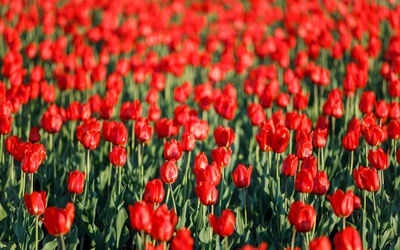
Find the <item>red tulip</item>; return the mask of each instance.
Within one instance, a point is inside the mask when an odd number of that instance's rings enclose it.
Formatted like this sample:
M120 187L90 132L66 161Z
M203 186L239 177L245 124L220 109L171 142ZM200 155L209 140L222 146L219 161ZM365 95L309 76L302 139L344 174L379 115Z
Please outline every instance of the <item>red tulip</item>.
M175 125L172 119L168 120L166 119L168 118L161 118L156 124L155 129L155 133L156 133L158 138L168 138L172 136L176 136L179 132L179 126Z
M219 183L221 179L221 167L217 166L217 165L214 161L211 165L207 165L204 169L201 169L197 170L196 179L196 184L199 185L203 182L207 182L215 186L217 186Z
M275 132L272 139L272 150L276 153L282 153L286 150L289 143L290 138L290 134L289 130L285 127L279 127Z
M143 200L147 201L148 202L157 204L162 202L164 198L165 193L164 189L163 184L160 179L153 179L153 180L146 183L144 197L143 195Z
M193 170L196 176L201 170L202 170L206 168L208 165L208 159L204 153L205 152L201 152L199 155L195 156Z
M69 174L68 183L68 191L71 193L77 194L81 194L83 191L85 180L85 176L86 176L85 172L82 173L77 170L73 171L72 170Z
M222 237L229 236L233 234L235 229L234 230L235 222L235 217L233 213L228 209L226 209L222 211L221 217L217 218L212 214L209 215L210 224L213 229L214 233Z
M181 146L183 151L188 152L192 151L193 150L195 146L196 140L195 136L189 131L184 131L181 138Z
M9 117L2 115L0 117L0 134L9 134L11 131L11 127L13 119L13 116Z
M220 147L216 149L213 149L211 152L211 157L214 162L216 162L219 167L226 167L229 163L230 158L232 154L232 151L230 147L227 151L224 147Z
M239 164L235 170L234 171L232 175L234 183L237 188L247 188L250 184L252 169L253 169L251 165L246 169L245 165Z
M41 219L47 230L52 236L58 236L67 234L71 228L75 213L74 203L68 203L65 209L60 208L50 207L46 208L44 215L44 219Z
M30 132L29 135L29 141L33 143L36 143L40 141L41 137L40 138L39 128L35 126L33 127L32 127Z
M86 149L94 150L98 145L99 144L101 135L100 130L100 122L95 118L91 118L90 120L86 121L81 125L78 125L76 129L76 135L78 139Z
M390 111L389 116L390 118L395 120L400 119L400 104L397 102L392 102L390 107Z
M297 192L308 193L310 193L313 189L313 184L314 184L313 180L313 176L311 170L307 169L303 169L298 172L295 178L295 188Z
M119 117L122 121L131 120L135 120L139 118L141 116L143 103L140 103L140 100L136 100L132 102L133 103L127 102L123 103L121 106Z
M287 176L295 176L298 166L298 159L294 154L290 154L283 160L282 167L282 173Z
M21 142L21 139L17 139L19 138L16 136L10 136L6 138L5 142L4 142L7 153L14 156L16 154L16 150L18 150L18 147Z
M375 110L375 114L378 118L385 119L389 116L390 105L383 100L380 100L376 105Z
M313 206L304 204L303 202L298 201L293 203L292 204L290 208L288 218L290 223L294 226L297 232L308 232L312 230L316 221L316 214L315 210Z
M384 170L388 168L388 160L389 150L386 155L382 148L376 148L378 149L374 152L371 148L369 151L368 156L368 160L369 162L372 166L373 167L378 170Z
M173 209L169 212L166 204L162 204L161 206L157 208L152 217L152 219L151 234L154 240L166 242L170 240L174 232L174 229L178 219Z
M359 198L353 194L353 190L350 190L346 193L339 189L331 196L328 195L327 197L330 201L333 210L336 215L336 216L345 218L351 215L355 207L356 203L360 202L359 201Z
M380 185L379 181L379 177L376 169L361 166L357 169L354 169L353 175L356 185L359 189L364 190L371 192L375 192L379 189Z
M169 160L173 160L178 161L182 155L182 149L181 144L174 139L173 139L168 142L169 141L165 141L164 146L164 157L167 161Z
M214 185L208 182L202 182L195 186L195 191L200 200L200 202L204 205L213 205L216 203L218 196L218 191Z
M382 142L384 141L384 132L382 128L378 125L374 125L369 128L367 128L363 134L366 141L369 145L373 146L377 146Z
M316 129L314 134L313 141L313 147L317 148L321 148L325 147L327 140L328 133L328 129L326 128L324 129Z
M191 236L191 233L189 229L185 228L180 228L182 229L177 230L176 235L172 240L170 245L170 249L173 250L178 250L182 249L189 250L193 250L194 240Z
M357 149L359 142L359 136L353 131L349 131L351 132L347 132L347 133L343 138L342 140L343 148L348 151L354 151Z
M24 197L26 207L28 211L31 215L37 216L42 214L45 212L46 204L46 192L44 191L40 192L34 192L31 194L25 194Z
M121 167L124 166L127 160L127 155L126 150L124 147L120 146L114 146L112 150L109 154L109 159L111 163L115 166Z
M375 98L375 93L371 91L364 91L361 96L360 102L359 104L359 108L362 113L365 114L371 113L373 109L375 103L376 97Z
M151 139L152 135L152 129L149 125L149 121L143 117L141 117L137 119L135 125L135 133L136 137L140 143L145 144L149 143Z
M250 103L247 108L247 112L253 126L259 126L265 121L266 117L264 110L260 104L256 103Z
M389 138L393 139L397 139L396 140L400 138L400 122L397 120L391 120L388 124L388 134Z
M214 137L216 144L220 147L225 147L227 148L231 146L235 139L235 135L233 129L226 127L218 126L214 131Z
M332 248L331 243L328 237L326 236L321 236L316 238L309 243L309 250L331 250Z
M295 109L301 110L305 110L307 107L309 95L309 93L306 93L306 95L304 95L303 91L301 91L295 95L293 99L293 104Z
M46 151L43 145L41 144L33 144L25 148L25 151L21 154L23 154L23 156L21 164L22 170L26 173L35 173L44 160L46 155Z
M161 179L164 184L174 183L176 180L178 176L178 168L175 162L175 160L171 159L173 160L167 161L161 165L160 171Z
M152 203L148 203L145 201L137 201L133 206L129 205L130 221L131 225L134 230L139 231L144 231L149 234L150 234L152 226L152 219L154 211L153 210L153 205Z
M352 227L348 226L350 227L347 227L342 231L335 234L333 242L335 250L346 250L350 249L355 250L361 250L363 249L360 235L357 230Z
M245 245L238 249L241 250L267 250L267 245L268 247L267 243L264 242L262 243L257 247L254 247L250 245Z
M321 171L317 173L318 174L314 177L314 181L312 193L319 195L324 195L326 194L328 190L330 185L327 175L322 171Z

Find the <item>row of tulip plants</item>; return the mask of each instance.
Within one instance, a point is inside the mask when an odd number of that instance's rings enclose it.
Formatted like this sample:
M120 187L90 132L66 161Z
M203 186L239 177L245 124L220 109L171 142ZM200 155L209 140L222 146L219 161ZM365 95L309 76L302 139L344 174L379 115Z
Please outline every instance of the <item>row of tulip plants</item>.
M220 1L146 0L0 0L0 230L0 248L9 249L206 249L300 249L321 250L400 249L399 215L400 151L396 146L400 136L400 6L397 1L331 0L224 0Z

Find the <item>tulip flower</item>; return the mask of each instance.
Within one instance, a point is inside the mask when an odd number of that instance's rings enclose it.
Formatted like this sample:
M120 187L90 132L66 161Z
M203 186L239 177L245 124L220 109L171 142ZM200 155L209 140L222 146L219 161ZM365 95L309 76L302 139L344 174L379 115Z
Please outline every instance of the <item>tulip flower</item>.
M288 218L291 225L292 224L295 228L295 232L294 230L291 245L292 250L294 247L295 236L296 232L308 232L312 230L316 221L316 213L314 207L310 205L307 205L300 201L296 201L291 205Z
M347 133L343 138L342 140L343 148L348 151L354 151L357 149L359 142L359 135L358 137L355 131L349 131L351 132L347 132Z
M260 104L256 103L249 103L247 109L247 113L251 121L251 124L254 126L259 126L265 121L266 117L264 110Z
M322 171L321 171L317 173L317 174L314 178L313 184L313 188L312 193L319 195L324 195L326 194L328 190L330 185L327 175Z
M200 201L203 205L213 205L216 203L218 196L218 191L215 186L210 183L206 181L207 182L202 182L198 184L195 188L195 191Z
M396 140L400 138L400 122L397 120L391 120L388 124L388 137Z
M290 154L283 160L282 167L282 173L287 176L295 176L298 166L298 159L294 154Z
M384 132L380 126L378 125L374 125L369 128L367 128L363 134L366 141L369 145L373 146L377 146L382 142L384 141Z
M157 208L152 217L152 218L151 234L154 240L166 242L170 240L174 232L174 229L177 222L178 218L176 215L174 210L168 211L168 208L166 204L162 204L161 206Z
M165 140L164 147L164 157L166 161L173 160L178 161L182 155L182 149L181 144L174 139L170 140L170 142L166 141Z
M152 203L148 203L144 201L140 201L142 202L136 202L133 206L129 205L130 221L130 223L133 229L141 232L141 237L144 243L145 246L146 244L146 239L144 235L145 232L149 234L150 234L152 229L153 209L153 205Z
M35 143L39 142L41 137L40 136L39 132L39 128L35 126L31 128L31 130L29 134L29 141L33 143Z
M74 219L75 213L75 208L73 203L68 203L65 209L61 208L51 207L46 208L44 215L44 219L40 218L50 235L57 237L60 237L61 244L60 249L66 249L63 237L63 235L66 235L69 231L72 225Z
M194 239L192 238L190 230L186 228L182 228L178 230L177 229L176 236L172 239L170 247L171 250L178 250L182 249L191 250L193 249L194 241Z
M228 247L228 239L227 237L233 234L235 229L234 230L235 222L236 220L234 215L229 209L225 209L224 211L223 209L221 216L217 219L214 214L210 214L209 217L210 224L215 234L219 235L221 237L225 237L225 243L226 249L230 249Z
M332 248L331 242L327 236L321 236L316 238L309 243L309 250L331 250Z
M388 157L389 153L388 151L386 155L382 148L376 148L378 149L374 152L371 148L369 151L368 156L368 160L369 162L372 166L373 167L378 170L384 170L388 168Z
M30 194L25 194L24 196L25 204L27 209L30 214L35 216L36 217L35 222L35 249L37 250L38 248L38 224L39 216L45 212L46 204L46 193L47 192L44 191L40 192L34 192Z
M375 168L371 168L360 166L359 169L354 169L353 175L356 185L359 189L364 190L371 192L375 192L380 189L379 188L380 186L378 174L376 169Z
M146 186L145 187L145 192L143 197L143 201L144 200L148 202L157 204L162 202L164 198L165 193L162 182L158 179L154 179L151 181L147 182Z
M86 173L84 172L82 173L77 170L70 172L68 180L68 190L69 192L74 194L73 199L74 202L75 200L75 194L81 194L83 191L85 180Z
M333 242L334 248L336 250L346 250L350 248L350 249L357 250L361 250L363 249L360 235L358 231L352 227L348 226L350 227L347 227L342 231L335 234Z
M169 184L169 188L170 190L173 203L175 211L176 211L176 205L172 187L172 182L173 184L176 180L178 176L178 168L175 162L175 160L169 160L171 161L167 161L161 165L160 171L161 179L164 184Z
M185 131L182 135L181 140L181 146L183 151L188 152L192 151L193 150L195 146L196 140L195 136L189 131Z
M211 157L213 161L217 163L218 166L222 167L226 167L229 163L230 158L232 154L232 150L230 147L227 151L224 147L220 147L216 149L213 149L211 152Z
M305 193L309 193L312 192L314 183L313 178L314 180L311 170L307 169L303 169L298 172L295 179L295 188L297 192Z
M208 165L203 169L198 170L197 174L196 175L196 184L198 185L202 182L208 182L213 185L216 186L220 183L221 177L221 167L220 167L214 162L210 165Z
M233 129L226 127L218 126L214 131L214 137L216 144L220 147L224 147L228 148L231 146L235 139L235 135Z
M243 246L240 248L238 249L241 250L267 250L268 245L266 245L268 244L264 242L262 243L257 247L254 247L248 244Z
M194 174L197 175L201 170L205 169L208 165L208 159L204 152L201 152L199 155L195 156L194 162L193 169Z
M372 112L375 102L376 99L375 94L373 91L364 91L361 96L359 107L360 111L364 114L367 114Z
M336 216L344 218L343 219L343 227L345 227L345 218L349 217L352 213L354 209L358 209L362 206L360 206L360 201L359 197L354 195L353 190L349 190L346 194L342 190L338 189L332 196L328 195L327 197L331 204L333 210L336 215Z

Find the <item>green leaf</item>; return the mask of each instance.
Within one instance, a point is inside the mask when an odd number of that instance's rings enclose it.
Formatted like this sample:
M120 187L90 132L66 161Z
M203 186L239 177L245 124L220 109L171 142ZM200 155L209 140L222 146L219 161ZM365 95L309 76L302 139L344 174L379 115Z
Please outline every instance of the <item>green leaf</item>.
M200 232L199 237L200 241L204 243L209 243L210 239L209 235L210 233L211 228L207 227L203 227L203 228Z
M116 221L116 232L117 248L119 248L119 242L122 229L128 217L128 215L125 209L123 208L121 208L118 213Z

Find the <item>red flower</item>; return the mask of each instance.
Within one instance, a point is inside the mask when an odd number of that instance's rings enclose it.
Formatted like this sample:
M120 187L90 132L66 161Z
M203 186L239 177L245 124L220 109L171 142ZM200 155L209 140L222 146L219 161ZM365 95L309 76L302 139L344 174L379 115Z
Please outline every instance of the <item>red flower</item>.
M164 184L174 183L176 180L178 176L178 168L175 162L175 160L169 160L171 161L167 161L161 165L160 171L161 179Z
M181 140L181 146L183 151L188 152L193 150L195 146L196 140L195 136L190 132L189 131L185 131L182 135Z
M205 152L201 152L199 155L195 156L193 168L193 170L196 176L201 170L202 170L206 168L208 165L208 159L204 153Z
M158 138L167 138L169 137L178 135L179 131L179 126L174 125L173 119L167 120L167 118L161 118L156 124L155 129L155 133L156 133Z
M53 207L50 207L46 208L44 215L44 219L41 219L47 230L52 236L58 236L67 234L71 228L75 213L74 203L68 203L65 209Z
M5 143L5 146L7 153L14 156L16 153L16 149L17 151L20 143L21 143L21 139L17 139L19 138L16 136L11 136L7 137L4 143Z
M150 234L152 226L152 219L154 211L153 210L153 205L152 203L148 203L145 201L137 201L133 206L129 205L130 221L132 228L137 231L144 231L149 234Z
M237 188L247 188L250 184L252 170L252 166L250 165L248 169L246 169L245 165L239 164L235 170L234 171L232 175L234 183Z
M207 182L215 186L217 186L219 183L221 179L221 167L217 166L215 162L214 162L210 165L205 166L203 169L201 169L197 170L196 177L196 184L199 185L203 182Z
M81 194L83 191L85 180L85 176L86 176L85 172L82 173L77 170L73 171L72 170L69 174L68 183L68 191L71 193Z
M2 115L0 117L0 134L9 134L11 131L11 127L13 119L13 116L9 117Z
M187 99L192 91L192 86L190 82L186 81L181 85L179 86L174 89L174 100L181 103L184 103Z
M390 105L383 100L380 100L376 105L375 110L375 114L378 118L385 119L389 116Z
M332 248L331 243L328 237L326 236L322 236L320 237L314 238L309 244L309 250L331 250Z
M45 212L46 204L46 192L42 191L43 192L34 192L31 194L25 194L24 197L26 207L28 211L31 215L37 216L42 214Z
M36 143L40 141L41 137L40 138L39 128L35 126L34 125L31 129L31 130L29 134L29 141L33 143Z
M393 139L397 139L396 140L400 138L400 122L397 120L391 120L388 124L388 134L389 138Z
M365 190L370 192L374 192L378 190L380 186L378 174L376 169L360 166L358 169L354 169L353 176L357 187L362 190Z
M326 194L328 190L330 185L327 175L322 171L321 171L317 173L318 174L314 177L314 181L312 193L319 195L324 195Z
M227 148L231 146L235 139L235 135L233 129L226 127L218 126L214 131L214 137L216 144L220 147L225 147Z
M376 99L375 94L373 91L364 91L361 96L359 106L360 111L364 114L367 114L372 112L375 102Z
M170 142L166 141L165 140L164 147L164 157L167 161L172 160L178 161L182 155L182 149L181 144L174 139L170 140Z
M157 208L152 217L151 236L152 234L153 239L166 242L170 240L174 232L174 229L178 219L173 209L169 212L166 204L162 204L161 206Z
M368 156L368 160L369 162L372 166L373 167L378 170L384 170L388 168L388 160L389 150L386 155L382 148L376 148L378 149L374 152L371 148L369 151Z
M343 109L342 99L342 95L341 91L337 88L335 89L334 89L329 93L327 101L323 104L323 113L326 115L333 116L337 118L338 118L342 117L344 112Z
M22 170L26 173L35 173L44 160L46 155L46 151L43 145L41 144L32 144L28 146L27 146L23 152L22 151L23 156L21 164Z
M334 247L335 250L346 250L350 249L355 250L361 250L363 249L360 235L357 230L352 227L348 226L350 227L347 227L341 232L336 233L336 234L333 241Z
M369 128L365 129L364 133L363 134L366 141L369 145L374 146L378 146L382 141L383 143L384 136L384 132L380 126L378 125L373 125Z
M220 148L213 149L211 152L211 157L214 162L216 162L219 167L226 167L229 163L230 158L232 154L232 151L230 147L227 151L224 147L218 147Z
M109 154L109 159L111 163L115 166L122 167L126 163L127 157L126 149L124 147L120 146L114 146L112 150Z
M287 176L295 176L298 166L298 159L294 154L290 154L283 160L282 167L282 173Z
M327 197L330 201L333 210L336 215L336 216L341 217L345 217L345 218L351 215L354 209L356 204L359 203L359 197L358 197L353 194L353 190L350 190L346 193L339 189L331 196L328 195ZM356 208L357 210L357 205Z
M234 230L235 222L235 217L233 213L228 209L226 209L222 211L221 217L217 218L212 214L209 215L210 224L213 229L214 233L222 237L229 236L233 234L235 229Z
M294 108L300 110L305 110L307 107L309 95L309 93L306 93L306 95L304 95L303 91L300 91L300 92L295 95L294 94L293 102Z
M189 229L185 228L180 228L182 229L177 230L176 235L172 240L170 246L171 250L178 250L182 249L189 250L193 250L194 240L191 236L191 233Z
M200 202L204 205L213 205L216 203L218 196L218 191L214 185L206 181L207 182L202 182L195 186L195 191L200 200Z
M292 204L290 208L288 218L290 223L294 226L297 232L308 232L312 230L316 221L316 214L315 210L313 206L304 204L303 202L298 201L293 203Z
M144 196L143 199L144 200L148 202L157 204L163 201L165 193L164 189L163 184L160 179L153 179L153 180L146 183Z
M285 127L281 126L283 127L279 127L275 132L272 139L272 150L276 153L282 153L286 150L289 143L290 138L290 134L289 130Z
M152 127L149 126L149 122L146 118L142 117L141 117L137 119L135 125L135 133L137 140L141 143L146 144L150 142L152 135Z
M197 140L203 140L207 139L209 132L209 125L207 121L196 119L190 119L192 120L188 122L185 127L185 133L186 131L190 132L194 135Z
M249 245L245 245L238 249L241 250L267 250L267 245L268 247L267 243L264 242L262 243L257 247L254 247L248 244Z
M354 151L357 149L359 142L359 137L354 131L350 131L343 137L342 142L343 146L345 150L350 151Z
M314 182L313 181L313 177L312 172L308 169L303 169L298 172L295 178L295 188L297 192L308 193L309 193L313 190L313 186Z
M316 129L314 134L313 147L317 148L321 148L325 147L327 140L328 133L328 129L326 128L324 129Z
M78 139L86 149L94 150L98 145L99 144L101 135L100 130L100 122L95 118L91 118L90 120L86 121L81 125L78 125L76 129L76 135Z
M249 103L247 108L247 112L253 126L259 126L265 121L266 117L264 110L260 104L256 103Z

